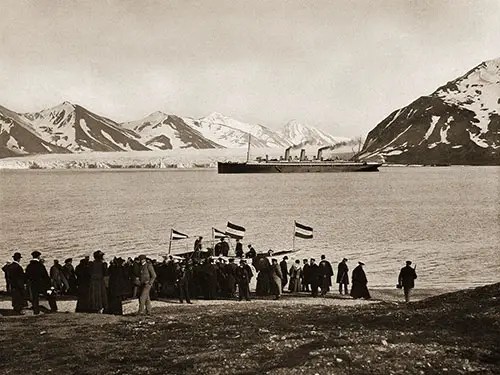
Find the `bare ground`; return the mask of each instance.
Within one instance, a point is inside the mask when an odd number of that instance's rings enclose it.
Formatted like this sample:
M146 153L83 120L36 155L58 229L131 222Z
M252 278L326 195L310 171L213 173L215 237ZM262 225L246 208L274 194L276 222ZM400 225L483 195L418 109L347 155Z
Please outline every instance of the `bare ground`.
M500 283L478 288L439 295L408 304L392 302L366 303L331 299L293 298L286 296L280 301L260 300L245 302L206 303L198 302L191 306L169 303L156 308L151 316L116 316L64 313L17 317L0 317L0 374L253 374L466 374L500 374Z

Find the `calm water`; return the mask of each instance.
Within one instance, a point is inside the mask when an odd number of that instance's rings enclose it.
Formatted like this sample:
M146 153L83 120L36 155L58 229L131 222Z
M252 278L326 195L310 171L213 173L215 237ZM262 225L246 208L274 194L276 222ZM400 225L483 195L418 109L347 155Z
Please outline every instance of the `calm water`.
M343 257L348 257L351 271L360 259L366 263L365 269L371 286L394 287L399 269L408 258L417 263L418 287L466 287L500 281L500 167L384 168L378 173L238 175L219 175L213 170L130 171L62 170L58 171L42 170L0 171L0 261L7 262L15 249L23 252L25 265L29 260L29 253L35 249L42 252L50 266L54 257L63 260L67 257L79 258L101 248L109 259L117 253L124 257L144 253L158 257L168 251L170 227L193 236L201 235L210 239L212 226L224 230L228 220L247 228L244 244L252 243L258 251L288 249L292 247L293 220L314 227L314 240L296 240L297 257L318 257L324 253L335 264ZM173 252L192 247L193 239L175 242Z

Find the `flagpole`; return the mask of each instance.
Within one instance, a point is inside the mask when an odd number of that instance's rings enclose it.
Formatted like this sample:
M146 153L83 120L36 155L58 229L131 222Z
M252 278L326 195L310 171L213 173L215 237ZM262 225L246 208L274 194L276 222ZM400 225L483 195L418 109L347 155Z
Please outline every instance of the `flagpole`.
M172 230L171 228L169 243L169 249L168 253L170 256L171 251L172 235Z
M293 253L295 250L295 229L296 223L294 220L293 235L292 251Z

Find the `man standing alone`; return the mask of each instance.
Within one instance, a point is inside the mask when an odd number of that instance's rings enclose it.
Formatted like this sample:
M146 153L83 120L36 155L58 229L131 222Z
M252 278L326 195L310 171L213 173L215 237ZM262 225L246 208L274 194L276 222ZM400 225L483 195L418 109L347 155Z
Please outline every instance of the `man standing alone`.
M13 256L13 262L9 265L9 269L8 271L11 290L12 299L12 303L13 309L15 313L20 315L24 314L22 310L24 303L24 290L25 278L24 271L22 267L19 263L22 257L20 253L16 252Z
M411 291L414 287L414 281L417 277L415 269L411 267L412 261L406 261L406 266L401 269L399 274L398 281L398 287L402 287L404 291L405 301L408 302L410 301L410 297Z
M348 273L349 269L347 265L347 260L348 259L344 258L343 259L338 265L337 280L338 285L339 283L339 292L342 296L342 290L344 290L344 294L348 296L348 290L349 278Z
M147 260L146 255L139 255L140 268L139 281L140 281L139 300L139 314L150 314L152 309L150 297L150 291L153 284L156 278L156 274L153 266L151 262Z

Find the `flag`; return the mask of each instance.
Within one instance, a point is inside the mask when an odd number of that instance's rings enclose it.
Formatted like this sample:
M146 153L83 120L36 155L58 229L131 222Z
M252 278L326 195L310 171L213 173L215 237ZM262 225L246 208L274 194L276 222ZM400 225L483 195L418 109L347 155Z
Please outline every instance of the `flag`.
M212 227L213 234L213 238L218 239L220 239L226 237L226 233L217 229Z
M171 240L176 240L185 239L189 237L188 235L184 234L173 229L171 231Z
M245 228L241 226L236 225L229 222L228 221L225 234L230 237L236 239L242 239L245 233Z
M300 224L296 222L295 223L295 234L294 232L295 237L297 237L305 239L312 239L313 237L313 228L305 225Z

